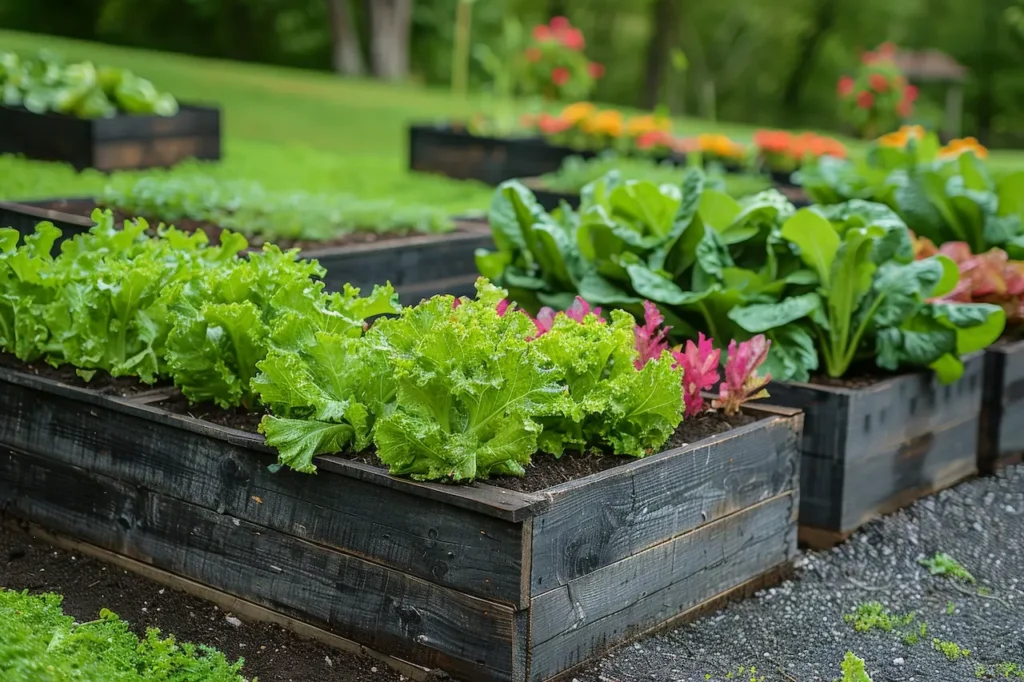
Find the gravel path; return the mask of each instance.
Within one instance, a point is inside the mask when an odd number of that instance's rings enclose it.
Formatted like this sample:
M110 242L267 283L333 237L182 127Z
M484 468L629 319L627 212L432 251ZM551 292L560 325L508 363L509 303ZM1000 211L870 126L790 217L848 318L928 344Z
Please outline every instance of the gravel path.
M977 479L923 500L908 509L876 521L832 551L805 553L798 561L794 579L698 621L630 645L568 678L580 682L700 682L726 680L749 682L753 665L757 681L808 682L841 678L840 663L848 649L863 658L874 682L954 682L974 680L986 670L999 679L992 669L999 664L1016 663L1024 680L1024 467L1018 465L999 477ZM895 615L917 614L912 624L895 626L894 631L857 632L843 617L864 603L878 601ZM932 574L918 562L939 552L948 553L977 578L977 586ZM970 651L969 655L952 661L934 647L933 638L951 642ZM904 644L901 634L918 633L919 643ZM927 623L927 635L920 637L920 623Z

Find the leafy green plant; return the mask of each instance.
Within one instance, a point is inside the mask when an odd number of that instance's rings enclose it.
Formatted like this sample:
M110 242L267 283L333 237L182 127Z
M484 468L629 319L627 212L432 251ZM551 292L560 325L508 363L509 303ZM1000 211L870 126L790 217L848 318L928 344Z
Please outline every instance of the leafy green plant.
M935 650L939 651L945 655L948 660L953 661L970 656L970 650L962 648L954 642L950 641L945 641L933 638L932 643Z
M966 242L974 253L981 253L995 247L1004 248L1012 258L1024 258L1024 224L1022 218L1024 187L1024 173L1019 172L993 177L974 149L963 147L941 147L935 134L912 134L904 132L902 136L905 146L880 143L871 149L865 159L852 161L824 158L800 171L797 178L813 200L827 205L853 199L864 199L885 204L891 208L918 234L938 244L954 241Z
M171 116L178 112L178 103L170 93L159 92L151 82L125 69L98 67L91 62L65 63L53 53L42 51L33 57L24 57L12 52L0 52L0 102L6 106L21 106L35 113L55 112L83 118L96 118L109 117L119 113Z
M183 174L172 172L152 173L137 179L131 176L119 177L107 185L99 200L101 204L130 214L172 222L189 219L269 240L282 239L317 241L336 239L357 232L379 233L400 232L442 233L453 229L453 222L440 210L422 205L400 204L390 200L361 200L349 195L270 191L255 181L225 180L206 174Z
M910 613L903 616L899 616L892 613L880 602L868 602L857 606L853 613L844 615L844 621L852 625L857 632L865 633L876 629L886 632L890 632L909 625L915 620L916 614Z
M943 255L915 261L909 232L901 221L881 206L851 201L841 205L801 210L787 220L780 230L781 239L796 251L806 268L798 286L789 288L772 303L759 302L732 308L728 317L748 333L767 333L777 353L769 364L772 375L785 379L805 380L817 366L819 352L829 376L842 378L856 361L872 359L881 368L894 371L904 366L930 366L945 383L957 379L964 371L959 356L981 349L999 337L1006 321L1003 309L988 304L958 304L930 300L952 291L959 277L956 265Z
M971 583L976 583L975 577L961 564L955 559L946 553L940 552L933 556L924 558L919 561L921 565L928 569L931 575L936 575L948 577L954 580Z
M7 680L100 680L106 682L134 682L141 679L182 682L193 680L208 682L246 682L241 674L243 659L230 664L223 654L211 647L177 643L173 637L162 638L158 629L149 629L141 640L131 632L128 624L106 609L101 610L98 620L78 624L61 610L62 597L55 594L32 595L0 588L0 678Z
M847 651L841 666L843 676L840 682L872 682L872 680L866 671L864 659L859 658L851 652Z

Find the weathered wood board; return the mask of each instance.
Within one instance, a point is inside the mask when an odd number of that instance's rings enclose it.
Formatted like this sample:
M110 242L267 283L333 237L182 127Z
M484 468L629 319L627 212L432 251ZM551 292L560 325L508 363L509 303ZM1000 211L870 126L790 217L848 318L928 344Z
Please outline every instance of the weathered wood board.
M221 110L211 107L183 105L175 116L135 115L120 114L110 118L84 119L54 113L36 114L24 109L0 106L0 153L16 153L35 159L66 162L78 169L93 168L103 171L171 166L186 159L217 160L221 159Z
M497 185L507 180L541 175L558 170L564 160L571 156L593 157L595 153L575 151L569 148L550 145L541 137L519 138L502 138L471 134L465 131L443 126L415 125L409 129L409 168L413 171L433 173L464 180L476 180L492 185Z
M986 349L983 399L979 451L979 468L982 473L995 473L1007 465L1019 463L1024 459L1024 340L1010 343L1002 343Z
M900 508L925 495L950 486L976 473L984 362L980 352L965 359L965 375L952 385L942 385L931 372L908 373L857 389L797 383L773 383L769 388L773 402L804 410L805 418L802 444L800 525L802 538L810 544L828 544L841 539L874 518Z
M445 234L418 235L395 239L387 239L369 243L307 249L302 252L303 257L317 259L327 272L324 278L328 290L341 290L346 283L369 292L375 284L391 281L403 303L413 304L437 294L449 294L457 296L475 296L475 281L479 276L474 256L477 249L493 249L494 245L489 228L483 220L455 219L456 231ZM31 234L38 222L48 219L63 231L63 239L88 231L93 222L82 216L91 212L97 201L88 198L42 200L29 202L0 202L0 227L13 227L23 234ZM54 254L60 252L58 243L54 248Z
M752 408L759 420L738 429L530 495L485 485L449 486L392 478L379 468L338 457L319 457L317 476L267 470L274 456L258 436L167 412L156 406L163 392L122 399L7 369L0 369L0 511L226 593L395 657L472 680L523 682L547 679L787 564L795 555L801 413L783 408Z

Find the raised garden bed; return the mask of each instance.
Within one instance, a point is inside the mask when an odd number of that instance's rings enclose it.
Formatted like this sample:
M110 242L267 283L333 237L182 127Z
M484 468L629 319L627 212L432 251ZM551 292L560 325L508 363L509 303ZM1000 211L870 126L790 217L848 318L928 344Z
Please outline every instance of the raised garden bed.
M1024 340L997 344L985 350L985 374L979 449L979 468L982 473L995 473L1007 465L1018 463L1024 460Z
M943 386L931 372L919 372L870 381L830 385L803 383L773 383L769 388L772 402L804 410L805 418L802 446L801 471L800 540L814 547L828 547L846 539L851 533L874 518L898 510L921 497L949 487L976 473L985 363L983 352L966 357L964 377L952 384Z
M119 397L0 367L0 508L10 515L213 588L401 659L472 680L543 681L586 661L617 644L688 614L727 594L758 586L795 558L798 459L802 414L782 408L748 408L754 421L721 434L530 493L488 485L452 486L393 478L376 466L334 455L318 458L319 475L267 471L275 456L258 435L161 409L168 388Z
M120 114L110 118L86 119L52 113L36 114L24 109L0 106L0 153L22 154L28 158L71 163L76 169L94 168L103 171L171 166L185 159L219 160L221 156L221 123L219 108L183 105L174 116L138 115Z
M473 295L478 273L473 254L477 248L494 248L491 233L485 222L473 220L458 220L455 231L447 234L413 235L377 235L378 241L344 243L343 239L335 244L299 243L304 257L317 259L327 271L325 281L328 289L340 290L346 282L369 292L375 284L391 281L404 303L413 303L436 294ZM92 198L45 200L21 203L0 202L0 226L14 227L24 234L31 234L39 220L48 220L63 230L65 238L88 231L94 222L88 218L96 204ZM292 244L280 243L284 248Z
M593 153L576 151L567 147L552 146L541 137L513 138L500 138L474 135L451 127L420 125L409 127L409 168L414 171L435 173L458 179L473 179L495 186L509 179L537 176L556 171L565 159L571 156L593 157Z

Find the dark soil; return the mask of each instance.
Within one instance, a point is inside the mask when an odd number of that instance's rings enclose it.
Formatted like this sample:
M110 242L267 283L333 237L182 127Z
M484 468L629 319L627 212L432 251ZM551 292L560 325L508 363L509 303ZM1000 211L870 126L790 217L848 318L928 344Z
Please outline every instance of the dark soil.
M321 249L334 246L347 246L398 240L424 234L411 231L400 231L396 230L381 232L367 230L351 232L329 240L315 241L292 239L282 237L274 238L272 242L283 249L296 248L307 250ZM209 236L211 243L218 243L223 228L212 223L184 218L171 221L152 216L137 216L114 206L100 206L112 209L116 225L126 220L143 217L153 228L162 223L172 224L179 229L188 232L202 230ZM50 209L88 218L98 203L90 200L72 199L41 202L35 205ZM258 251L266 241L270 241L263 235L242 232L249 241L251 251ZM456 234L489 230L486 225L471 225L464 223L457 223L456 227L450 234Z
M0 367L7 368L57 381L69 385L93 390L101 394L122 397L128 397L170 386L169 382L159 382L153 385L143 384L135 377L112 377L104 372L97 372L89 382L77 375L73 366L67 365L55 368L41 361L32 363L24 363L11 354L0 353Z
M146 628L155 627L181 641L205 644L218 648L231 660L245 658L243 673L248 678L258 677L261 682L396 682L404 678L381 662L334 649L314 641L303 639L275 625L257 622L244 622L238 627L225 620L230 616L209 602L163 586L137 575L88 557L58 549L25 533L0 526L0 586L34 593L53 592L64 595L64 611L81 622L95 619L101 608L108 608L130 623L137 634L144 635Z
M857 389L869 387L891 378L897 375L889 374L876 373L874 374L858 374L854 376L837 378L831 377L825 374L811 375L809 383L821 386Z
M250 411L240 407L225 409L211 403L203 403L190 405L188 400L181 392L176 394L151 406L161 408L173 413L189 416L223 426L255 433L262 418L267 412L263 410Z
M536 454L527 468L525 477L501 476L488 479L487 483L519 492L535 492L635 461L633 457L604 454L588 454L568 451L558 459L543 453ZM729 417L717 412L710 412L695 418L684 420L662 449L664 451L690 444L756 421L757 417L745 414Z

